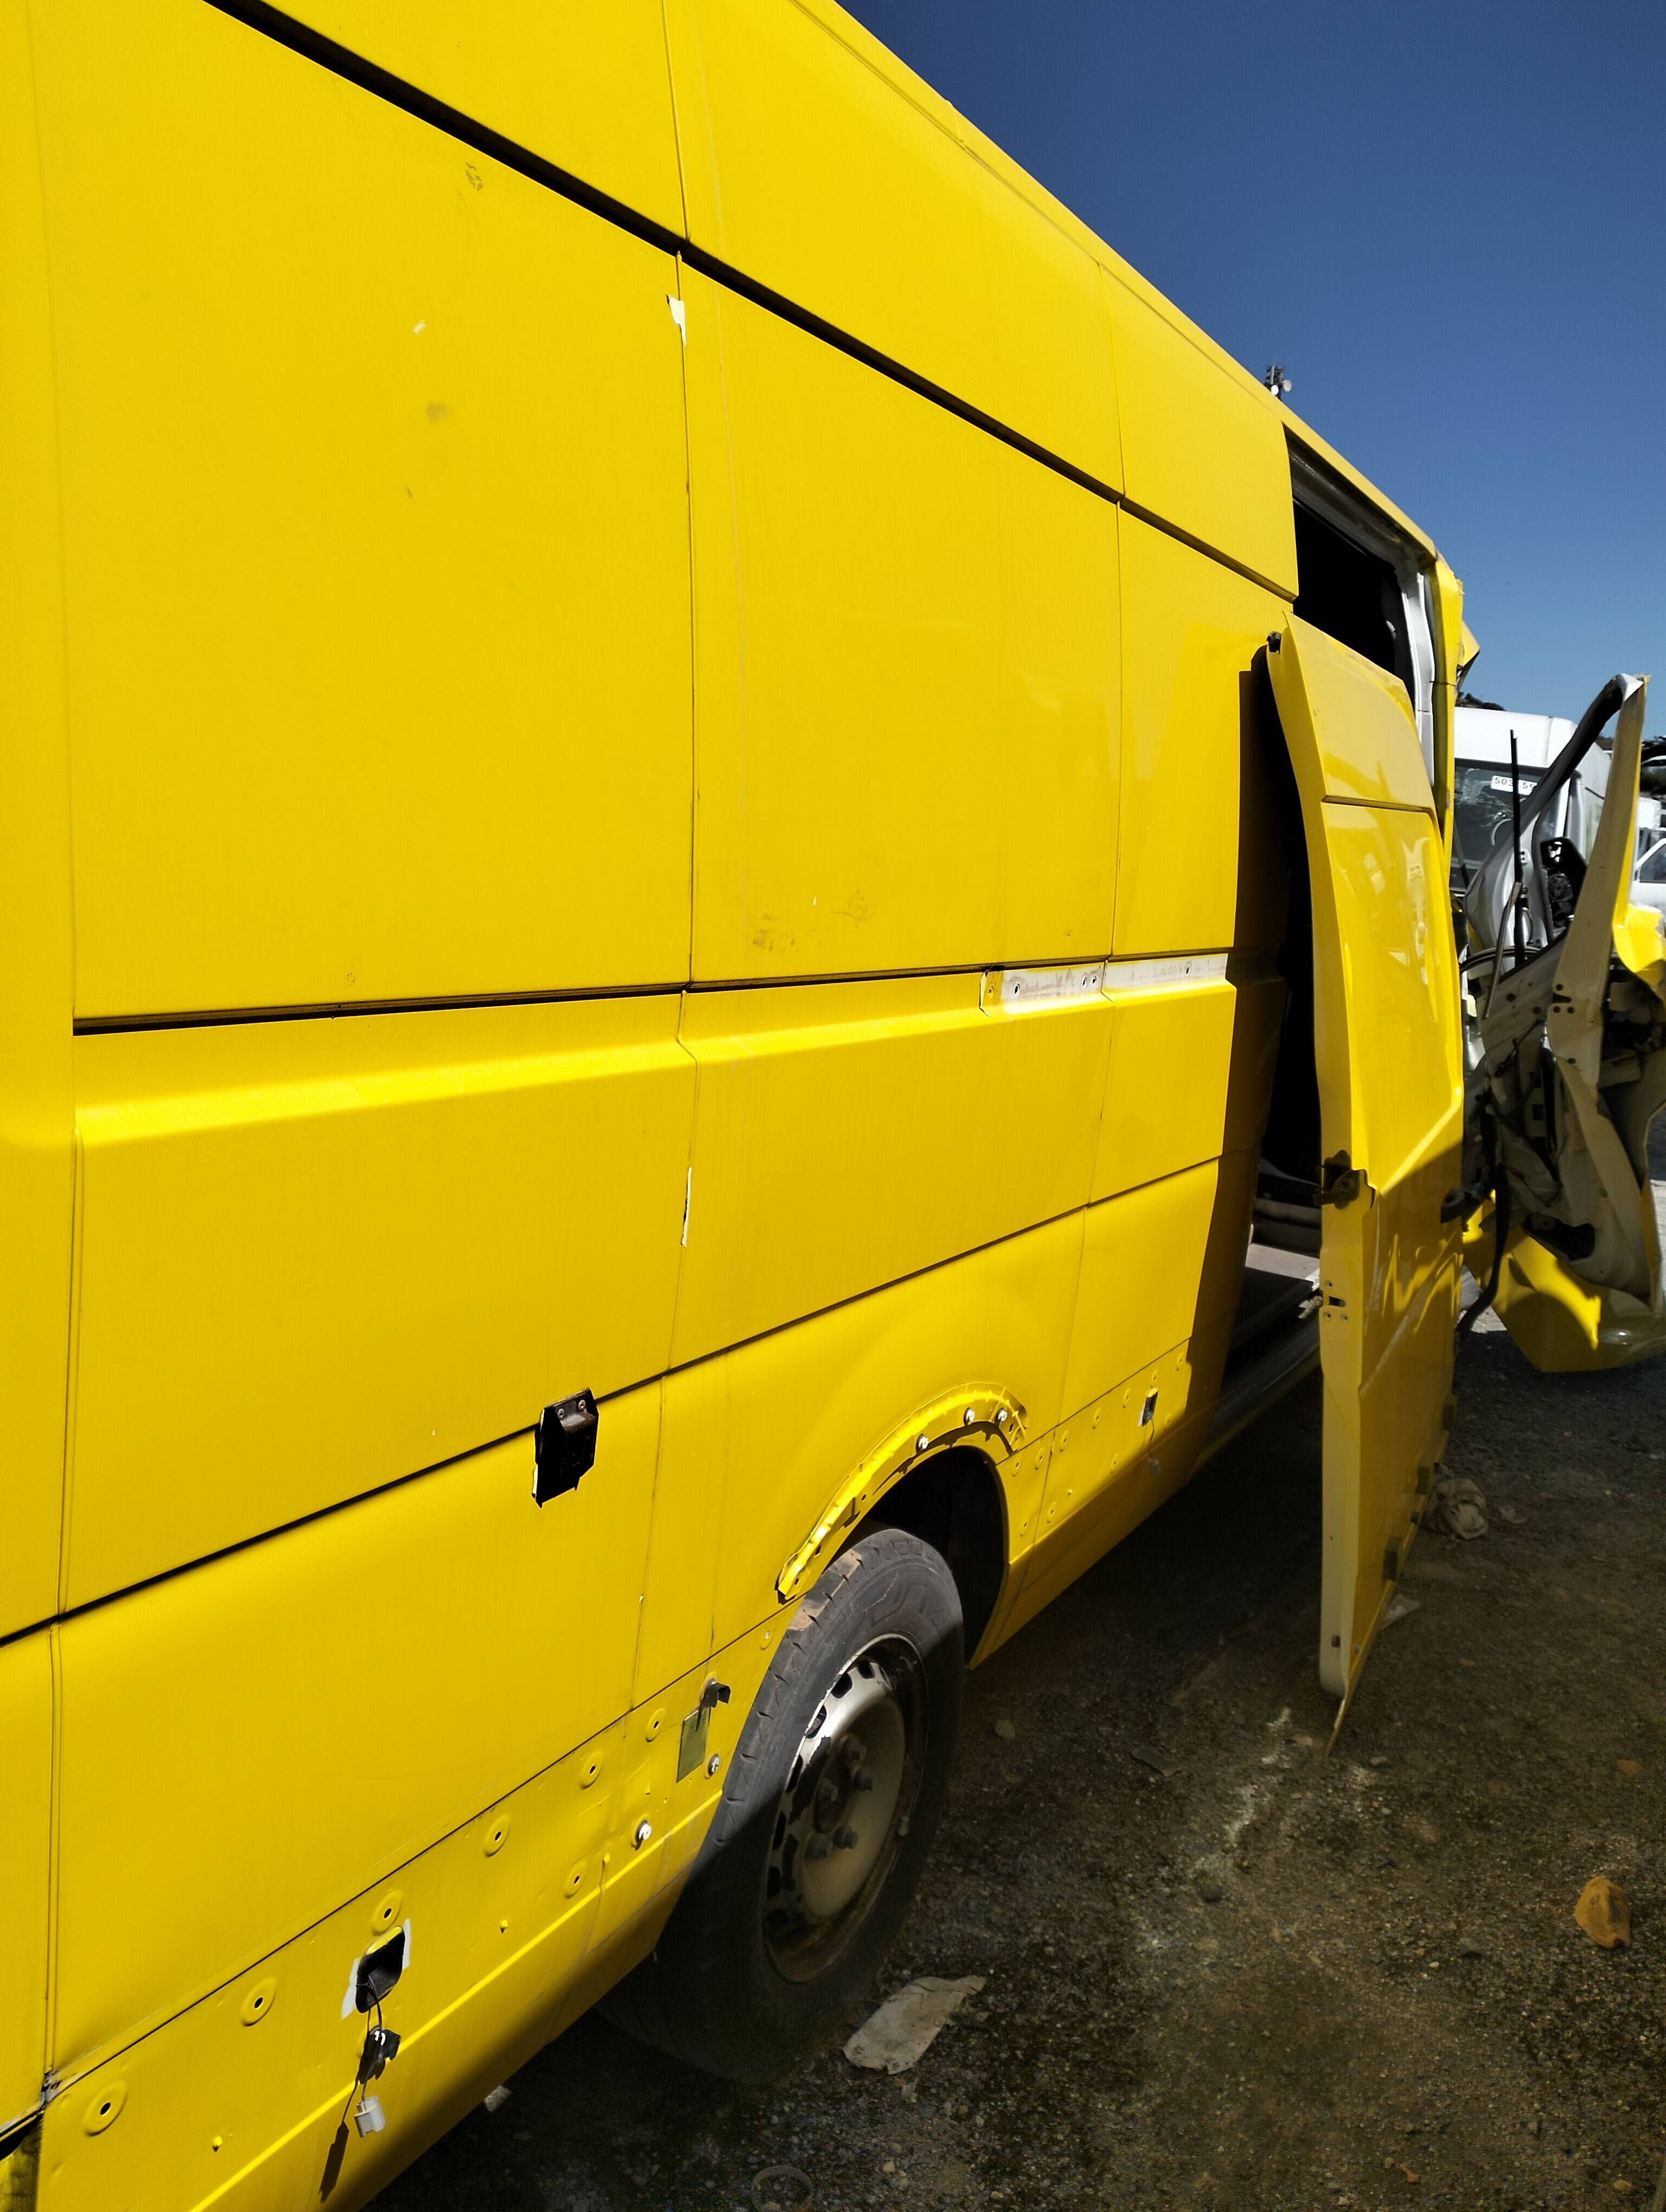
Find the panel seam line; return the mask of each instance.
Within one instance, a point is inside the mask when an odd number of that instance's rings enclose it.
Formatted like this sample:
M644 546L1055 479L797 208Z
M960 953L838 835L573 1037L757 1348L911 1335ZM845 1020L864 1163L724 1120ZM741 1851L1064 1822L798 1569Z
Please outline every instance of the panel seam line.
M1149 1189L1250 1149L1241 1146L1180 1166L1124 1191L1114 1192L999 1235L763 1328L596 1395L601 1407L643 1389L659 1388L673 1377L750 1348L868 1299L1086 1214L1137 1190ZM477 1443L468 1443L436 1462L410 1470L194 1558L162 1569L135 1583L89 1597L46 1620L37 1620L0 1638L0 1648L91 1613L376 1499L535 1433L537 1417L515 1429Z
M613 225L685 264L726 289L824 343L1035 462L1289 603L1291 592L1250 566L1157 514L1119 489L879 349L752 277L691 240L433 94L289 16L264 0L204 0L206 5Z

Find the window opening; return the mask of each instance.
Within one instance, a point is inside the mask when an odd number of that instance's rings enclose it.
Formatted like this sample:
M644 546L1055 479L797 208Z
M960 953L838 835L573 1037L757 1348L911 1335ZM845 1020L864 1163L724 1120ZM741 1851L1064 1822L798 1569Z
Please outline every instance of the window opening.
M1293 608L1297 615L1389 672L1399 675L1412 696L1414 676L1407 631L1405 604L1397 576L1389 563L1348 540L1341 532L1298 500L1294 508L1299 592Z
M1320 460L1293 442L1290 446L1298 570L1297 615L1402 680L1413 709L1426 767L1436 783L1433 702L1434 657L1432 588L1420 549Z

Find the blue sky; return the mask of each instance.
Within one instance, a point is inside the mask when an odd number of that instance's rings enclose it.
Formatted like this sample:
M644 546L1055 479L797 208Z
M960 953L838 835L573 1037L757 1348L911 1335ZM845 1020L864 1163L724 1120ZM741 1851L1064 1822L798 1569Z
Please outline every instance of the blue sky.
M1657 131L1666 84L1666 6L1662 0L1289 0L1280 6L1189 0L1137 7L1091 0L846 0L854 14L1256 374L1276 358L1292 374L1291 404L1428 530L1466 584L1466 612L1483 648L1473 689L1516 710L1575 714L1616 668L1656 673L1649 728L1666 730L1666 146Z

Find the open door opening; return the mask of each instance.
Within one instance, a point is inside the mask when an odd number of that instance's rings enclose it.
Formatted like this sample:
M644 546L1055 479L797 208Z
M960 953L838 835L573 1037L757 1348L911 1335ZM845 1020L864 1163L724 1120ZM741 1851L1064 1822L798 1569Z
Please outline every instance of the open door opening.
M1242 767L1239 873L1241 902L1248 887L1254 902L1248 929L1241 905L1238 939L1254 936L1252 988L1263 1007L1278 1005L1278 1028L1269 1038L1258 1024L1246 1030L1255 1048L1233 1072L1237 1097L1229 1113L1248 1142L1253 1133L1261 1147L1238 1296L1214 1412L1197 1464L1205 1463L1318 1368L1318 1216L1303 1162L1316 1156L1317 1119L1313 1071L1310 902L1299 808L1265 666L1257 664L1243 678L1245 750Z
M1321 1244L1320 1172L1321 1127L1315 1044L1312 891L1299 793L1275 713L1267 718L1277 738L1277 751L1269 769L1275 822L1288 872L1289 887L1285 936L1277 966L1286 987L1286 1007L1262 1146L1254 1217L1254 1236L1261 1245L1308 1257L1316 1265Z
M1447 899L1445 854L1417 720L1401 677L1295 617L1268 641L1267 663L1299 805L1308 877L1312 1054L1310 1093L1294 1046L1264 1147L1271 1164L1304 1180L1318 1231L1320 1348L1323 1384L1323 1516L1320 1671L1326 1686L1347 1704L1405 1560L1446 1434L1461 1267L1462 1071L1456 961Z

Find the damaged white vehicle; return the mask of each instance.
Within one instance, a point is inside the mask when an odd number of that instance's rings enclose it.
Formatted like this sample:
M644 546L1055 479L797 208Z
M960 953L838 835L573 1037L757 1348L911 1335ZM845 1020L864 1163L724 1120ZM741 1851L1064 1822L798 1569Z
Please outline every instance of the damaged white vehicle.
M1513 793L1513 820L1476 873L1463 897L1468 1197L1491 1196L1472 1236L1469 1263L1486 1285L1469 1321L1491 1303L1534 1364L1548 1370L1609 1368L1666 1350L1660 1235L1646 1156L1651 1124L1666 1098L1666 940L1659 912L1633 901L1647 679L1620 675L1604 686L1530 792Z

